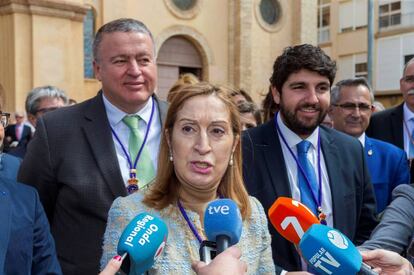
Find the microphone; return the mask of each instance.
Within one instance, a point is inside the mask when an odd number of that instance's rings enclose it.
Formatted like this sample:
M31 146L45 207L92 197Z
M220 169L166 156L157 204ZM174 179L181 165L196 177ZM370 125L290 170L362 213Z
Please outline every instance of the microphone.
M168 229L166 224L160 219L148 213L144 212L137 215L127 226L124 230L118 242L117 251L118 255L129 256L124 260L121 269L128 274L141 274L150 269L158 258L162 253L165 246L168 235Z
M299 248L301 252L302 256L317 274L327 274L331 275L340 274L348 274L377 275L369 266L362 262L362 257L360 253L351 241L343 234L339 231L328 226L319 224L313 224L306 232L299 243Z
M239 242L242 229L242 220L239 208L233 200L229 199L218 199L209 203L207 206L204 217L204 227L206 235L209 241L216 241L217 245L217 253L219 254L229 247Z
M308 229L311 225L320 223L319 221L312 211L305 205L300 202L287 197L279 197L273 204L268 211L269 220L280 235L289 241L297 245L304 234Z

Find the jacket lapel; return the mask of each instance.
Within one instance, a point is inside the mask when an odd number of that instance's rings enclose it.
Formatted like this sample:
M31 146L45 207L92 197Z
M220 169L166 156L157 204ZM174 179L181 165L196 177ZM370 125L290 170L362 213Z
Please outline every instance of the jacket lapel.
M270 176L274 193L276 194L275 199L282 196L285 197L292 197L291 193L287 171L282 149L280 142L279 136L273 120L271 120L266 126L264 133L264 144L268 145L268 147L263 146L263 153L265 158L264 165L266 165Z
M404 148L404 143L403 132L404 134L403 125L403 118L404 120L403 113L403 104L401 104L396 108L393 110L391 117L391 133L393 133L395 142L396 142L395 145L401 148Z
M365 156L367 159L371 157L375 152L373 150L373 145L371 139L366 136L365 137L365 147L364 145Z
M85 114L85 121L82 127L93 153L98 166L107 185L115 197L127 195L122 176L120 171L110 128L102 97L102 93L101 92L92 100L90 105Z
M0 215L1 219L0 226L0 264L0 272L4 271L4 263L7 251L9 241L12 209L11 208L11 200L9 192L5 187L5 183L3 182L3 178L0 178Z
M159 111L160 117L160 122L162 127L163 127L167 113L168 109L168 103L159 99L155 94L153 96L157 103Z
M329 180L329 185L330 185L332 201L333 222L335 228L343 228L342 224L347 221L342 220L339 214L344 211L345 207L345 202L343 198L344 194L344 189L343 187L345 183L340 181L341 177L340 173L341 173L339 166L338 160L339 158L337 145L334 141L333 137L327 134L326 130L321 127L320 128L321 145Z

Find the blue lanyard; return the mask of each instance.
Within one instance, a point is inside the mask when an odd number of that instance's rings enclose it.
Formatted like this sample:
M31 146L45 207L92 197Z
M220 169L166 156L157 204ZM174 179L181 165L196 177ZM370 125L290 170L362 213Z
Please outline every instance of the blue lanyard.
M136 175L132 170L132 169L136 169L137 164L147 140L149 132L153 117L155 107L154 100L152 97L152 106L150 118L147 126L145 134L144 139L135 159L133 166L132 163L131 157L127 151L126 148L121 141L119 137L111 126L110 127L113 134L117 141L120 145L127 159L130 169L130 177L135 179Z
M321 203L322 197L322 186L321 167L320 152L321 148L320 141L320 133L318 128L317 154L318 174L318 182L319 188L317 196L314 193L312 188L311 187L310 181L304 170L297 157L289 146L277 122L277 118L279 114L279 112L274 116L274 120L277 131L282 139L283 142L289 151L291 155L294 159L300 171L304 177L307 185L310 191L311 191L312 197L317 206L318 216L318 217L321 222L321 223L326 224L325 218L325 214L322 213Z
M189 227L199 242L200 244L204 241L203 240L199 234L197 230L189 218L187 214L180 201L179 199L177 203L177 204L180 211L182 215L186 221ZM219 197L220 199L224 197L220 194Z
M182 215L186 221L189 227L199 242L201 244L203 240L194 226L190 220L187 214L180 201L178 200L177 204Z

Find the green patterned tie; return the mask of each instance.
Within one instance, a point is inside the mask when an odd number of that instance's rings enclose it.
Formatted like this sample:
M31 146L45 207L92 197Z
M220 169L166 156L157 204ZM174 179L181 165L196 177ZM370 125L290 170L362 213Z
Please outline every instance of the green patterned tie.
M122 121L128 126L131 131L129 137L129 143L128 147L132 165L134 165L137 155L143 143L143 139L139 132L138 125L141 118L136 115L132 116L125 116ZM138 180L139 180L138 184L140 189L144 187L154 179L155 175L155 170L149 153L145 145L138 160L136 171L136 175Z

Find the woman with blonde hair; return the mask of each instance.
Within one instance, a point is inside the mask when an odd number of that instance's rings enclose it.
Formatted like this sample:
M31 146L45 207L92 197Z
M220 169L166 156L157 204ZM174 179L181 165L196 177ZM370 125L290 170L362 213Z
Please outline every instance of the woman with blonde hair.
M249 197L244 186L242 176L240 137L240 122L237 108L230 98L230 93L227 89L202 83L183 87L176 95L169 108L164 127L164 133L161 143L158 164L158 171L155 181L148 190L143 190L127 197L116 199L109 212L108 222L104 238L103 256L101 262L103 267L116 253L116 246L124 228L136 215L144 211L160 217L168 226L169 235L164 252L148 273L153 274L192 274L191 264L199 259L200 240L206 239L203 227L204 212L208 203L219 198L229 198L236 202L240 210L243 222L242 232L238 246L242 252L241 260L245 261L248 267L247 274L274 274L274 266L271 254L270 240L265 213L260 203L254 197Z

